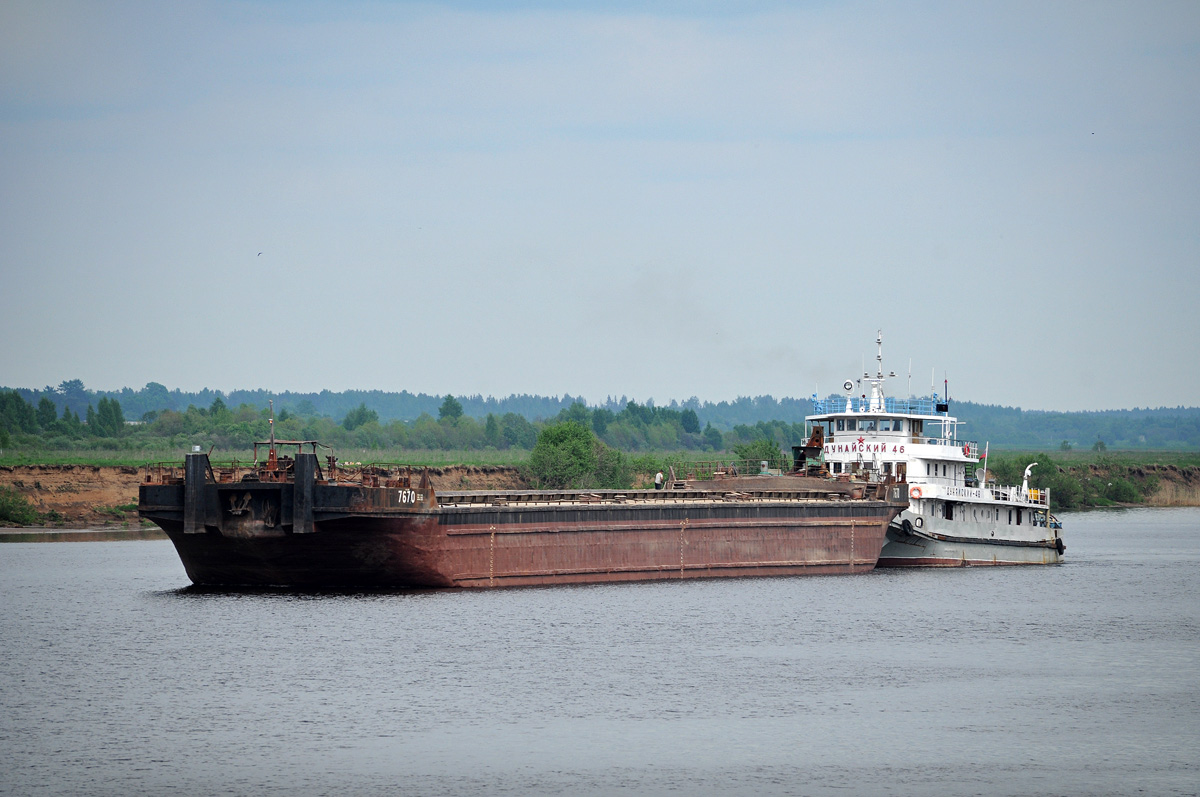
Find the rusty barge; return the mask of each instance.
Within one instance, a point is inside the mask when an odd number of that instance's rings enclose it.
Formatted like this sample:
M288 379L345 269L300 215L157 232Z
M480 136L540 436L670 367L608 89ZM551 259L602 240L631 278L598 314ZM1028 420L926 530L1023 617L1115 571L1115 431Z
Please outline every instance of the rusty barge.
M204 453L188 453L182 466L150 466L139 489L139 514L162 528L173 542L189 578L197 585L311 588L398 588L493 587L727 577L865 573L876 567L888 525L908 504L904 484L857 485L797 474L677 481L662 490L540 491L435 491L426 473L398 466L343 467L331 456L323 469L311 441L290 441L299 448L294 456L276 456L274 445L266 462L240 467L215 466Z

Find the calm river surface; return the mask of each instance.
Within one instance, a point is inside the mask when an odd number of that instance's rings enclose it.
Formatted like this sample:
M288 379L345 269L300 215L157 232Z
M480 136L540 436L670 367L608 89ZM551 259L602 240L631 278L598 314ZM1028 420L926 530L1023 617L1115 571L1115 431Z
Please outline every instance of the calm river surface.
M1054 567L889 571L857 576L763 579L470 592L364 594L206 593L192 590L169 541L0 544L0 794L438 795L443 794L1195 794L1200 788L1200 509L1157 509L1064 514L1069 563Z

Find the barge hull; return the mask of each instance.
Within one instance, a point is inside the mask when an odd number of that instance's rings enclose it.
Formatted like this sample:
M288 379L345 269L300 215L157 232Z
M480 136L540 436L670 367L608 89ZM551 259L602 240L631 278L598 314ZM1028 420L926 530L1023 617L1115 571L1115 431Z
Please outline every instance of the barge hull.
M440 504L430 488L399 490L372 486L324 483L319 480L220 484L203 477L213 471L197 461L186 468L198 484L142 485L141 514L161 526L174 544L190 579L198 585L241 586L415 588L524 586L729 577L865 573L876 567L888 523L907 505L903 486L887 488L888 496L853 498L830 493L827 484L809 485L810 490L722 493L706 491L551 494L444 494Z
M477 523L445 525L438 521L463 519L462 515L420 515L398 518L349 518L319 523L314 533L245 538L225 536L217 532L185 534L181 524L162 523L193 583L204 585L331 587L340 586L403 587L494 587L727 577L862 573L875 568L891 508L881 502L852 507L830 502L822 506L765 505L747 508L742 517L720 517L736 507L650 507L618 519L604 517L603 507L581 511L585 519L558 523L519 522L521 512L495 513Z

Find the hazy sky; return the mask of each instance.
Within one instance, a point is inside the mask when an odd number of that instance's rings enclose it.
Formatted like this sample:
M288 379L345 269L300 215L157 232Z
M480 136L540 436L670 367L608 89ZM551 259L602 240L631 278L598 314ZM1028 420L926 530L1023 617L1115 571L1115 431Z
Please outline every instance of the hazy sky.
M902 374L891 393L922 392L948 375L953 397L1041 410L1200 405L1200 4L1196 3L445 3L65 3L7 0L0 7L0 384L35 388L78 377L95 390L160 382L172 388L373 389L500 396L515 392L668 399L825 394L872 365L876 329L884 329L885 367Z

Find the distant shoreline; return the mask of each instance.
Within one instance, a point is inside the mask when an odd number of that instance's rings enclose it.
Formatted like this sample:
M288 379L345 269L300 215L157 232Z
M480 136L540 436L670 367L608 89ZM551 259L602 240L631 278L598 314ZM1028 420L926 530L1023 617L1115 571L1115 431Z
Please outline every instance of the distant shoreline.
M80 529L67 529L51 527L19 527L15 528L0 528L0 543L23 542L82 542L115 541L167 540L167 534L157 527L144 527L133 529L120 528Z

